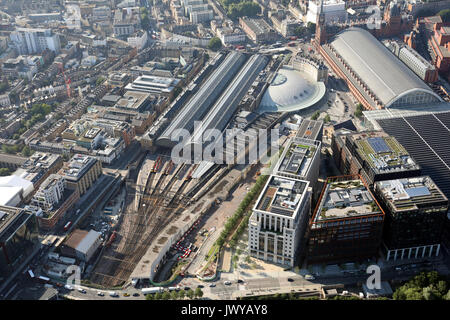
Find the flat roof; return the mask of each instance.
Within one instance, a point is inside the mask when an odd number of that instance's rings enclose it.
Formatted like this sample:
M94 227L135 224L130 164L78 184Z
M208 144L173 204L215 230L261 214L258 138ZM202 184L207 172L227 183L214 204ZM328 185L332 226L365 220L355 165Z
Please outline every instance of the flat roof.
M418 209L418 205L424 204L431 205L435 202L448 202L447 198L429 176L422 176L418 177L381 181L376 182L374 188L379 192L381 197L393 207L397 211L409 210L414 209Z
M404 171L420 169L419 165L415 161L401 144L393 137L382 131L373 131L371 132L364 132L352 134L347 136L356 146L356 152L360 155L363 160L367 162L374 171L379 174L397 171Z
M278 162L277 166L275 169L276 172L281 173L291 174L296 176L299 178L305 178L308 174L313 160L317 153L320 152L320 142L315 140L306 139L300 138L293 138L288 142L287 146Z
M315 211L313 221L315 223L331 220L335 220L348 218L352 218L360 216L375 215L384 214L372 194L369 190L364 182L357 176L345 176L343 177L329 178L325 185L318 205Z
M72 178L79 179L97 160L93 157L86 155L79 154L75 154L65 167L62 168L62 174L63 174L65 178Z
M319 120L317 120L303 119L296 134L296 137L301 138L306 138L314 140L317 140L319 136L321 133L323 126L323 121Z
M302 199L309 185L309 182L297 179L283 177L275 175L271 175L268 180L255 205L254 210L266 212L271 214L275 214L283 216L294 217L299 210Z

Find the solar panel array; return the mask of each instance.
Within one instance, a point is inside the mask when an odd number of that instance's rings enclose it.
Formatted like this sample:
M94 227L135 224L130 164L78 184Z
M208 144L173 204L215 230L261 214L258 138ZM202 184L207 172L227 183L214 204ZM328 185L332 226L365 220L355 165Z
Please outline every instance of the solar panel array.
M450 198L450 112L432 114L399 118L394 118L377 120L378 124L382 127L385 132L394 137L404 146L409 153L419 164L422 170L422 174L429 175L432 179L448 198Z
M374 137L372 138L368 138L368 141L370 145L375 152L376 153L386 153L391 152L391 150L382 137Z

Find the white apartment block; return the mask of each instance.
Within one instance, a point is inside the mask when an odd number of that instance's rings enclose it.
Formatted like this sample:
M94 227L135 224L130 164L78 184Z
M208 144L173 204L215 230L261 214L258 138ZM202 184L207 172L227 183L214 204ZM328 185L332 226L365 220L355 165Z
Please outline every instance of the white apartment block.
M206 22L211 20L214 18L214 14L212 10L205 10L203 11L192 11L190 14L190 21L195 24L197 23Z
M62 198L66 184L64 177L60 175L56 174L52 174L43 182L39 189L34 196L32 200L32 204L44 210L51 210L53 206L59 202Z
M146 46L148 39L148 35L147 31L143 31L127 38L127 41L129 45L133 47L139 49L137 50L142 50Z
M238 29L232 30L234 29L228 28L218 28L217 31L217 35L221 40L224 45L235 44L241 43L245 42L246 38L245 34L242 30Z
M293 267L302 245L308 220L310 216L311 196L310 182L297 179L283 177L276 175L271 175L268 180L254 207L249 222L249 236L248 249L251 255L257 258L267 261L291 267Z
M22 28L18 28L13 32L11 33L10 38L13 44L19 55L27 55L37 53L41 53L45 50L48 49L58 54L61 49L59 36L53 33L51 29L44 29Z
M346 3L342 0L323 0L323 12L325 16L325 23L341 22L345 21L347 18ZM308 11L306 17L306 22L317 23L317 18L320 13L320 0L310 0L308 6Z

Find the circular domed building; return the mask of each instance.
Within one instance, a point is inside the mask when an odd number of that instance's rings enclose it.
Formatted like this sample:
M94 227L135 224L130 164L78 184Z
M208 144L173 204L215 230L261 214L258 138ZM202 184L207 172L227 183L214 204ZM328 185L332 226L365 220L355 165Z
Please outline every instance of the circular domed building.
M311 107L319 103L326 93L326 85L321 81L317 81L303 68L299 71L290 66L283 66L277 72L263 96L257 112L261 113L270 112L293 112L303 110Z

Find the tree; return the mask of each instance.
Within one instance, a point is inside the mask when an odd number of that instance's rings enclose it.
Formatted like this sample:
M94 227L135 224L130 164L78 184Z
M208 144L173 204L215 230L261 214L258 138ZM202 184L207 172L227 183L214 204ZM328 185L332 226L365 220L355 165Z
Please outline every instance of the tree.
M313 120L317 120L320 115L320 111L316 111L312 116L311 119Z
M154 298L153 294L147 294L146 296L146 300L154 300Z
M356 110L354 114L356 117L360 117L364 114L362 112L363 108L363 105L360 103L359 102L356 106Z
M156 292L154 295L154 300L161 300L162 298L162 294L160 292Z
M202 292L201 288L196 288L194 293L195 297L200 298L203 296L203 290Z
M316 24L311 22L308 22L307 25L307 27L309 31L311 34L315 33L316 28Z
M441 16L441 17L444 23L445 22L450 22L450 9L445 9L440 11L436 14L440 16Z
M167 291L165 291L162 295L162 299L165 300L169 300L171 297L170 293Z
M98 86L104 82L105 80L105 78L103 77L99 77L96 81L96 86Z
M302 37L306 36L309 32L308 28L303 26L299 26L294 29L294 35L298 37Z
M22 155L26 157L32 156L31 155L32 153L30 148L28 146L24 146L24 147L21 152L22 152Z
M178 299L179 294L178 293L176 290L172 291L170 294L170 298L174 300Z
M213 51L217 51L221 49L222 47L222 43L220 39L221 38L216 37L212 37L214 38L211 38L208 45L208 49L212 50Z
M331 119L329 115L327 114L324 119L324 122L327 123L331 121Z
M0 176L7 176L11 174L11 172L9 168L0 168Z
M180 299L184 299L186 295L186 293L184 289L180 290L178 294Z
M186 294L188 298L192 299L194 296L194 291L190 289L188 290L187 290Z

